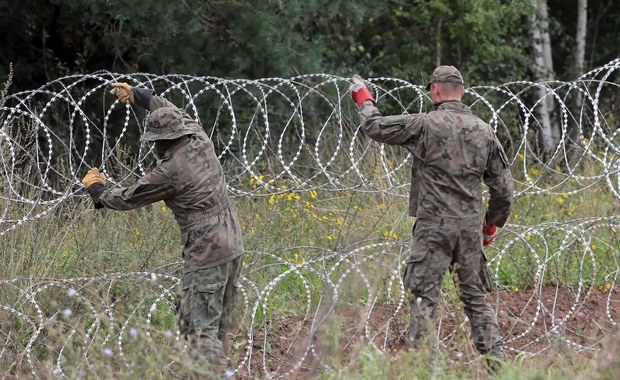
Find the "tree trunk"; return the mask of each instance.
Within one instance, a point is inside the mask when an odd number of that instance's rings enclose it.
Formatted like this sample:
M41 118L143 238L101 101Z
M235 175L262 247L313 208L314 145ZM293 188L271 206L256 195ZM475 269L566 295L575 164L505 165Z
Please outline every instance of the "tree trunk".
M441 49L441 36L443 19L439 19L439 20L436 27L436 66L440 66L441 64L441 56L442 58Z
M576 38L575 59L575 65L576 77L580 77L585 72L585 57L586 41L587 19L588 0L578 0L578 13ZM578 92L575 99L574 110L574 115L581 115L583 104L583 96L581 92ZM575 143L578 138L582 126L578 125L577 126L570 128L568 137L571 142ZM577 118L579 121L581 118Z
M551 153L556 144L559 139L559 129L556 122L552 121L555 107L553 95L549 95L549 91L547 87L543 82L554 79L554 74L550 38L548 28L547 0L532 0L532 3L536 10L535 14L530 17L530 30L535 56L535 67L536 81L541 82L538 91L538 95L541 100L537 109L538 116L540 121L543 147L543 151L545 155Z
M584 70L585 53L586 41L587 19L587 14L588 0L578 0L578 16L577 25L576 40L575 63L575 67L578 73L578 76L582 75Z

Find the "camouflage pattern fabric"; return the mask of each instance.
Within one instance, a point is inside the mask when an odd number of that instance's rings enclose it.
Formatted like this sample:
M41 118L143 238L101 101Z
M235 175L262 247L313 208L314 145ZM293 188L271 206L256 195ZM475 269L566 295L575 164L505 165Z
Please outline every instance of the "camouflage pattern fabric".
M407 115L382 116L374 103L367 100L360 108L363 129L367 135L378 142L403 146L414 156L409 201L409 215L416 217L412 242L412 252L403 276L404 285L410 292L411 323L409 328L410 340L419 343L430 328L441 293L441 282L447 268L457 275L460 295L471 324L474 343L481 353L502 352L501 335L494 311L486 300L485 293L492 286L482 248L482 181L488 186L490 195L486 221L501 228L505 223L511 211L514 186L509 164L502 147L490 126L474 115L469 108L459 101L447 101L437 105L435 112Z
M228 200L226 183L222 168L216 155L212 142L197 122L193 121L182 111L172 113L167 110L175 106L164 98L153 96L149 102L149 109L163 118L162 124L169 125L171 116L177 115L181 117L185 128L191 130L192 134L181 135L177 142L168 149L152 171L146 174L130 187L106 189L95 201L110 209L121 210L133 209L163 200L173 213L181 230L184 264L184 270L187 272L216 266L234 259L243 253L243 241L235 210ZM135 89L136 94L143 98L145 90ZM166 111L157 113L160 108Z
M214 373L224 374L227 364L225 349L227 336L233 324L232 312L236 301L238 282L241 270L241 257L234 260L214 267L186 273L181 278L181 296L177 306L177 313L180 331L188 340L199 357L214 367Z
M141 141L174 140L184 135L193 134L201 131L202 129L197 123L193 123L189 118L184 116L181 110L176 107L162 107L152 111L148 117L145 130L140 139ZM184 120L186 117L190 124L186 126Z
M490 194L487 221L495 226L502 227L510 214L514 187L509 164L502 147L490 126L474 115L468 107L458 101L449 101L441 104L436 111L425 114L399 115L383 117L372 102L365 102L361 107L362 127L368 136L379 142L402 146L410 151L414 158L410 191L409 214L413 216L445 223L454 222L481 225L482 203L482 179L489 188Z
M226 368L226 357L224 351L224 342L231 325L231 314L235 304L236 290L242 264L243 244L241 230L235 210L228 200L226 183L222 168L214 150L213 144L200 125L186 114L164 98L155 96L148 90L134 88L137 105L147 106L151 112L146 132L148 141L165 142L163 155L153 170L142 177L133 186L107 189L102 185L89 187L89 192L97 207L105 207L117 210L130 210L163 200L173 213L181 231L184 265L184 272L181 282L181 293L177 306L180 330L193 347L192 353L198 363L205 362L207 372L214 374L211 378L222 377Z
M410 306L411 320L409 328L409 339L413 342L418 342L424 339L428 331L441 295L441 283L447 269L458 278L458 285L465 312L470 322L474 344L481 353L487 353L495 346L502 343L502 338L494 311L485 299L485 294L492 281L487 270L486 258L482 250L482 244L479 238L479 227L455 224L439 226L437 222L431 221L417 220L414 226L412 253L408 261L403 277L403 283L410 292Z
M430 82L426 85L426 90L430 90L431 84L434 83L454 83L462 85L464 84L464 82L460 72L455 66L448 65L437 66L432 75Z

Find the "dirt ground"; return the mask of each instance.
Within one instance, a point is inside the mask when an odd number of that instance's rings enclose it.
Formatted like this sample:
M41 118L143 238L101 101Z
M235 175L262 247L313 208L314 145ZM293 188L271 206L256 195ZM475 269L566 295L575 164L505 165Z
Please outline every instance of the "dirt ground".
M271 321L261 328L255 329L250 352L239 352L238 362L242 366L237 378L252 378L270 376L275 378L302 379L310 378L330 367L351 365L361 344L370 342L378 349L389 354L394 354L407 349L406 339L409 307L405 304L392 304L374 305L370 310L363 306L347 306L332 310L322 323L317 323L315 318L289 317ZM598 349L606 338L612 336L618 327L614 324L620 322L620 292L615 289L602 291L594 288L582 290L550 287L511 292L502 290L490 293L487 298L498 312L498 321L505 338L508 361L518 354L549 357L560 348L572 349L589 356ZM451 303L446 301L437 309L436 326L440 339L439 350L450 360L467 364L479 356L470 340L469 326L460 303Z

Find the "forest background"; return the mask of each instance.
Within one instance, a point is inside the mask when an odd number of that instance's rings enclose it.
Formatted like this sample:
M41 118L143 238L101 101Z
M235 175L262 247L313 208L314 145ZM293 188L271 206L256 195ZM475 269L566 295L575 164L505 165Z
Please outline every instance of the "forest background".
M286 77L318 72L344 76L358 73L366 77L376 76L395 77L424 85L436 64L456 65L463 74L467 85L499 84L517 80L572 80L587 70L604 64L618 57L620 41L620 2L612 0L474 0L374 1L364 0L316 1L282 0L251 1L187 0L167 2L143 0L38 0L34 1L4 0L0 2L0 23L3 27L4 42L0 46L0 82L5 83L11 62L14 68L13 91L32 89L60 76L105 70L119 73L146 72L159 75L167 73L238 78Z
M421 86L427 83L435 65L444 64L456 65L463 74L466 86L495 85L516 81L569 81L620 56L620 0L473 0L387 1L181 0L170 2L138 0L0 0L0 20L5 40L0 46L0 83L10 83L10 93L34 89L63 76L107 70L116 73L181 74L230 78L285 78L308 73L325 73L345 77L358 73L365 77L396 77ZM16 261L6 260L3 278L13 278L24 273L44 273L47 277L68 278L109 271L136 270L167 264L178 248L176 228L160 229L162 219L168 228L174 225L168 210L154 208L140 218L109 214L103 221L94 219L89 204L78 211L72 228L47 222L44 229L30 223L2 241L4 253ZM341 201L340 210L350 210L346 194L337 199L320 200L321 222L332 217L332 226L323 226L306 214L314 230L301 228L290 219L292 197L282 192L281 198L265 198L261 204L252 199L239 200L247 247L276 252L284 247L307 245L340 247L365 239L374 232L386 238L408 236L411 220L402 221L402 202L358 202L367 206L362 217L335 214L333 205ZM567 218L617 215L617 200L607 191L592 189L587 197L565 195L533 201L531 197L521 196L517 209L538 210L521 216L524 227ZM447 378L478 378L483 368L447 365L438 367L430 355L405 355L392 362L380 355L349 355L362 365L348 369L344 359L332 367L344 367L342 378L382 378L374 373L412 374L416 367ZM535 363L530 379L554 372L554 378L613 378L620 363L616 358L607 368L589 363L588 359L567 354L559 348ZM620 124L618 92L610 91L600 106L607 111L605 125L616 130ZM503 267L499 277L517 293L531 282L528 270L520 277ZM281 314L290 313L282 305L306 306L290 301L304 298L292 291L283 293L272 308ZM158 369L168 351L151 351L152 358L135 357L135 363ZM23 352L22 346L29 347L31 336L16 329L15 352ZM515 360L505 379L524 379L522 363ZM106 373L110 360L93 356L94 373ZM601 233L601 241L617 246L616 234L609 229ZM152 323L163 331L174 328L173 317ZM66 335L50 335L49 351L54 353L56 339L63 348ZM607 253L600 267L614 269L615 258ZM316 193L307 193L304 204L314 207ZM238 347L252 347L243 334L239 334ZM66 358L81 358L83 352L66 350ZM519 125L508 125L509 131L521 139ZM347 228L346 240L334 232L343 225ZM459 348L468 340L459 329ZM265 272L265 283L280 274ZM567 287L582 279L564 278ZM251 367L270 366L257 359ZM109 123L109 129L124 127L122 123ZM606 278L593 286L607 287ZM16 372L31 368L25 362ZM32 255L20 255L25 246ZM294 251L292 261L302 261ZM83 136L72 136L77 145ZM41 363L52 363L45 354ZM615 345L620 347L620 337L616 336ZM566 265L569 275L575 267ZM161 239L142 239L146 235ZM536 111L543 112L544 102ZM147 350L133 349L140 354Z

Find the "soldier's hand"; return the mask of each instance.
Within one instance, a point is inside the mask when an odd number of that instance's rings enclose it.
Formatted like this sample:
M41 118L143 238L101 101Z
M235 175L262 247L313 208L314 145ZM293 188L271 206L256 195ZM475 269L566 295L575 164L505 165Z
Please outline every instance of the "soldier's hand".
M111 84L113 87L112 92L122 103L126 103L128 100L132 105L135 100L135 96L131 86L127 83L121 82Z
M366 83L359 75L355 74L352 78L352 83L349 89L351 92L352 99L353 99L359 107L367 100L371 100L374 104L376 102L366 84Z
M352 77L352 84L349 89L353 92L357 92L361 89L365 87L367 88L366 82L361 77L360 75L356 74Z
M485 247L492 243L495 239L497 235L497 228L495 225L489 224L485 221L483 225L482 231L483 237L483 247Z
M83 185L87 189L91 186L96 183L98 183L104 186L106 182L106 178L104 174L99 172L100 171L96 168L91 168L87 173L82 180Z

